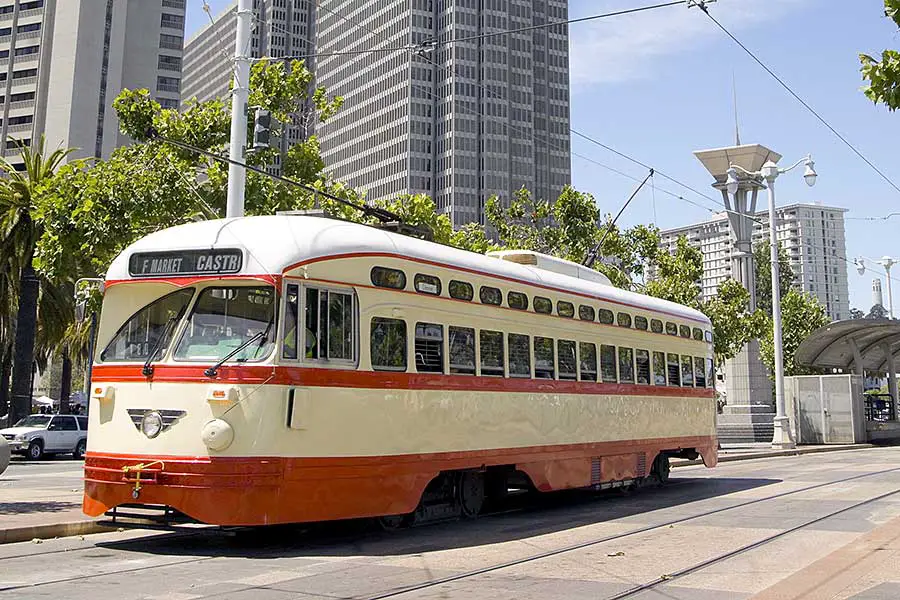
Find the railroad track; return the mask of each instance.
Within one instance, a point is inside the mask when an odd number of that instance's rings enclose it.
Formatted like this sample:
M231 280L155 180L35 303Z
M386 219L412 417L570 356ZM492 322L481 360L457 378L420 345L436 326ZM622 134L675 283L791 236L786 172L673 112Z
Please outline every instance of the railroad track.
M787 497L797 494L900 471L898 467L842 478L837 480L815 484L743 502L730 506L714 509L613 535L606 536L534 554L522 558L494 564L464 572L366 596L363 600L379 600L402 596L414 592L541 560L649 532L762 503ZM607 599L612 600L631 597L665 583L692 573L763 545L819 522L899 493L900 488L811 520L792 528L653 580L625 590ZM34 583L0 587L0 592L35 588L62 583L81 581L97 578L199 563L213 560L219 556L202 556L173 562L60 578ZM65 549L3 557L0 562L20 558L33 558L51 554L89 551L96 548L92 547ZM159 538L161 542L213 533L218 530L198 529L198 531L173 533ZM354 536L346 534L328 538L330 542L359 541L359 532ZM488 514L487 518L496 517L527 511L528 507ZM274 557L281 556L275 551L253 556L258 559L270 554ZM673 482L665 487L671 487L684 484ZM251 590L260 586L247 586L243 591Z

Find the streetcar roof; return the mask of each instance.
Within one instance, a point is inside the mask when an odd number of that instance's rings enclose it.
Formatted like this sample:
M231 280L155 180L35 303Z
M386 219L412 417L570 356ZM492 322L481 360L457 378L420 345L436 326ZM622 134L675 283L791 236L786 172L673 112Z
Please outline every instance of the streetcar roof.
M129 264L133 254L185 250L212 250L241 249L244 254L238 275L279 275L301 263L336 255L373 254L431 262L534 285L540 286L663 312L688 319L708 323L709 319L701 312L675 303L555 272L462 250L351 222L305 215L272 215L202 221L190 223L155 232L132 244L114 260L107 274L108 282L139 279L131 275Z

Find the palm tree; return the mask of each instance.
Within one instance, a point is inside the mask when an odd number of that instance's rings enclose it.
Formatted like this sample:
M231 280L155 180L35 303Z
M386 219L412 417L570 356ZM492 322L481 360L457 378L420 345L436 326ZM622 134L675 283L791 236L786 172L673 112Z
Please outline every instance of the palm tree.
M39 204L42 191L51 184L55 174L72 150L58 149L45 156L45 143L42 136L36 148L18 145L25 168L20 171L0 157L0 247L3 251L2 261L4 268L10 267L14 269L8 277L14 277L18 271L16 314L12 366L12 390L9 415L10 423L30 413L32 375L40 284L33 265L36 247L42 233Z

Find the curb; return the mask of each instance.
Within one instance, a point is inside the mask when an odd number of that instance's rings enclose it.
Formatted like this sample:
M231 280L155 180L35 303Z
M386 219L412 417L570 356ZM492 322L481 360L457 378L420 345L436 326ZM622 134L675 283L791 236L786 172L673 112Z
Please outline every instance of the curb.
M115 531L115 528L104 526L93 520L29 526L4 529L0 529L0 544L4 544L28 541L35 539L46 539Z
M777 450L743 453L734 455L720 454L718 458L718 463L768 458L796 456L827 452L848 451L869 449L877 447L873 444L856 444L852 445L821 446L807 447L803 447L786 450ZM699 459L694 460L681 460L672 462L672 467L680 467L696 465L702 465L703 461Z

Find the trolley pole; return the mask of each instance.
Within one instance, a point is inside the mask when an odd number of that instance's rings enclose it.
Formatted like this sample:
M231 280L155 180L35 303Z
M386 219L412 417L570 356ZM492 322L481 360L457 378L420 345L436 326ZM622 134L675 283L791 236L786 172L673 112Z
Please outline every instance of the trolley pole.
M232 161L244 162L247 137L247 111L251 65L250 46L252 11L252 0L239 0L237 10L237 27L234 64L235 74L232 103L232 114L230 148L229 155ZM246 178L246 169L231 161L229 168L226 213L226 217L241 217L244 213L244 198Z

